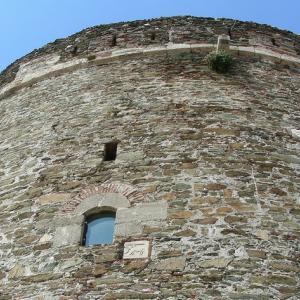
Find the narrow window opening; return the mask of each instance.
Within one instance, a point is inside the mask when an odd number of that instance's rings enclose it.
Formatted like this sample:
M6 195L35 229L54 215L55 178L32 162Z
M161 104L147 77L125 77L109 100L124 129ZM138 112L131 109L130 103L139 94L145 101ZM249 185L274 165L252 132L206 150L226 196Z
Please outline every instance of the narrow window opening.
M111 44L112 48L113 47L117 45L117 35L115 34L113 34Z
M274 46L278 46L276 43L276 42L275 38L271 38L272 45Z
M231 28L228 28L227 33L228 31L228 35L230 38L231 41L232 39L232 35Z
M77 55L78 47L79 46L74 46L71 52L71 53L73 56Z
M103 160L106 161L112 161L116 159L117 153L117 148L118 142L116 141L111 141L113 142L106 143L104 146L104 156Z
M156 33L155 32L151 32L151 36L150 37L153 42L156 38Z
M116 213L110 211L107 211L96 214L87 217L84 224L84 229L82 241L82 245L85 246L95 245L102 244L112 244L113 240L115 221Z

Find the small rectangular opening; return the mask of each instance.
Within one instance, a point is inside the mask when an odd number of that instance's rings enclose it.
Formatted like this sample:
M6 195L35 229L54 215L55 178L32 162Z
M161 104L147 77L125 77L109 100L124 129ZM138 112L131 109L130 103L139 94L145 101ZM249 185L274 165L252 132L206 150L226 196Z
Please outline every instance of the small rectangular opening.
M152 41L154 41L156 38L156 33L155 32L151 32L151 36L150 36Z
M112 161L116 159L117 153L117 149L118 141L113 141L111 142L105 143L104 148L104 156L103 160L106 161Z
M117 35L115 34L112 35L111 46L113 47L117 45Z

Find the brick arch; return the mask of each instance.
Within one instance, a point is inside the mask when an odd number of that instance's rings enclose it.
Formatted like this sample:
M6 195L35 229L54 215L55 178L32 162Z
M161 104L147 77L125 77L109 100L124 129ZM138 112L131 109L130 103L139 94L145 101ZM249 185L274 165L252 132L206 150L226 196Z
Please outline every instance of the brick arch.
M76 195L69 201L67 202L61 210L61 213L69 213L73 212L81 202L90 197L94 195L108 193L116 193L120 194L124 196L128 199L129 203L131 204L139 202L146 202L145 195L138 189L130 185L119 183L106 183L98 186L91 186L84 189Z

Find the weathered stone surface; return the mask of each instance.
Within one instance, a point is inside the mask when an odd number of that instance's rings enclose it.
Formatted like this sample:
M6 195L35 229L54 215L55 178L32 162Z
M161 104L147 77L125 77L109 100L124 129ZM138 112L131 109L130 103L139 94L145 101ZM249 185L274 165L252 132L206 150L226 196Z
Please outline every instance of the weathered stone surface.
M133 221L132 221L130 222L118 224L115 225L115 230L114 232L115 236L120 237L124 237L137 236L143 233L143 226L141 222ZM144 225L147 226L147 223Z
M272 299L272 296L270 295L257 294L235 293L230 293L229 296L230 299L243 300L268 300Z
M0 272L0 280L4 279L6 277L6 273L1 271Z
M100 277L105 274L108 271L107 267L103 264L96 264L94 268L94 273L95 277Z
M62 277L62 274L46 273L44 274L39 274L23 277L22 280L27 282L34 283L44 282L47 281L54 280L58 279Z
M204 129L204 132L211 133L222 136L237 136L239 135L239 131L231 129L225 128L208 128Z
M160 258L175 257L180 256L182 255L182 251L180 250L163 250L165 251L161 251L158 255L159 259Z
M118 257L117 252L113 251L113 249L109 249L108 251L101 251L100 255L96 255L95 258L95 263L110 262L111 262L115 261Z
M269 238L269 232L265 230L257 230L255 233L256 236L260 239L264 240L268 240Z
M261 250L260 250L251 249L247 250L247 255L248 253L249 257L254 257L264 259L266 258L266 252Z
M215 258L217 259L212 259L199 262L198 265L199 267L204 268L224 268L228 266L232 260L231 258Z
M245 217L241 216L226 216L224 219L224 221L230 224L235 223L246 223L247 221L247 219Z
M299 273L300 271L300 266L296 265L292 265L288 263L282 263L274 261L272 262L270 262L270 266L275 269L287 272L294 272Z
M220 202L220 199L219 199L215 197L209 196L205 196L207 197L196 197L192 199L192 204L196 205L198 204L202 206L207 206L209 204L216 204Z
M163 271L182 271L185 267L186 263L186 259L183 257L171 257L173 258L169 258L161 260L158 262L152 263L150 268Z
M218 213L216 214L223 215L224 215L233 211L233 209L229 207L219 207L216 212Z
M129 220L135 222L133 221L142 222L149 221L162 220L166 219L167 215L167 204L164 200L160 202L152 203L146 203L143 205L126 209L121 209L117 211L117 219L118 223L128 223Z
M25 273L25 269L24 266L17 264L8 272L8 278L12 278L11 279L22 277Z
M138 152L132 152L120 153L118 156L118 160L129 161L129 162L132 161L139 160L143 159L144 155L144 153L140 151Z
M70 300L77 299L206 299L297 299L299 292L299 143L297 135L299 119L299 36L263 25L230 20L187 17L177 17L106 25L90 28L68 38L55 41L17 61L0 75L0 225L0 299ZM85 216L104 210L117 210L113 244L81 246ZM229 47L235 63L226 75L210 72L205 61L206 54L215 49L218 36L234 26ZM145 259L123 260L125 242L149 240L150 256ZM118 140L116 160L104 161L104 144Z
M53 204L62 202L66 202L70 200L71 196L71 194L63 193L52 193L54 194L50 194L44 195L40 197L36 200L37 204L44 205L49 204Z
M273 194L280 196L286 196L287 194L286 192L276 187L272 187L274 188L271 188L270 192Z
M59 247L61 246L75 244L79 245L82 233L82 229L81 226L76 224L77 225L70 225L62 227L57 227L54 237L53 243L55 247Z
M185 229L187 230L180 231L174 234L177 236L184 237L191 237L196 235L197 233L194 231L190 229Z
M131 261L126 264L125 265L121 270L121 271L125 273L138 272L142 270L147 266L148 262L143 260L138 260L134 261Z
M171 213L169 216L170 219L186 219L190 218L193 214L193 212L189 211L178 211Z
M213 217L208 217L208 218L193 220L193 224L194 223L205 225L210 224L215 224L218 219Z
M103 300L107 300L124 299L156 299L157 297L158 296L154 293L149 293L131 292L127 292L125 291L123 292L109 293L103 297Z
M255 284L259 284L263 285L268 284L273 285L275 284L292 285L292 286L296 284L296 279L292 277L279 275L270 275L266 276L252 276L251 279L251 283Z

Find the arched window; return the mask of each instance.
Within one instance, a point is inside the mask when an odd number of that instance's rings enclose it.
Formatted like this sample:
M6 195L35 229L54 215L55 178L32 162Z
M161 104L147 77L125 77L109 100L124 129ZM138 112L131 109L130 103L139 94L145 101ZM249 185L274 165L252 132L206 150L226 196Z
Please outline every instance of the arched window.
M115 212L107 211L91 215L86 218L82 242L83 245L87 246L91 245L104 244L111 244L113 241L114 228L116 215Z

